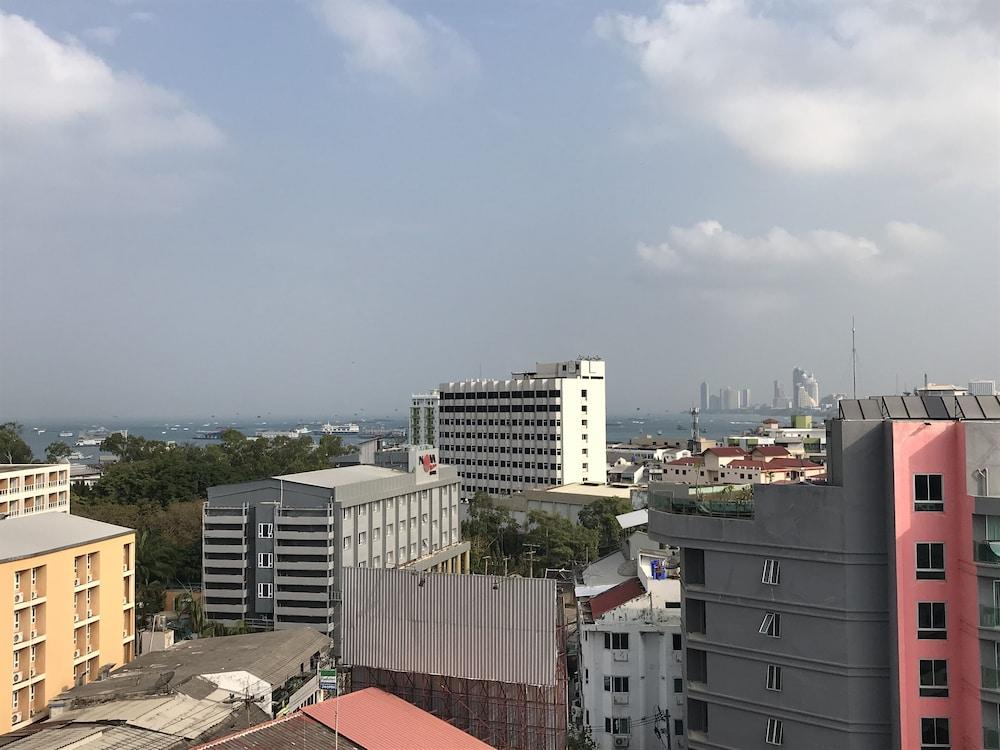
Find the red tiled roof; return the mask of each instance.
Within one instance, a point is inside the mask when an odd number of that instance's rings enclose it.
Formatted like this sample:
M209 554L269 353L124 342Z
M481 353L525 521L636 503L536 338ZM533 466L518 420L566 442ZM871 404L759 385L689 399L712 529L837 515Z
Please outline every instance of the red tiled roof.
M607 612L637 597L645 595L646 591L638 577L633 577L595 596L590 599L591 611L592 616L595 620Z
M490 750L491 746L421 709L397 697L376 688L368 688L303 708L302 712L330 728L337 727L340 734L367 750Z
M738 447L714 447L706 450L705 453L711 453L717 456L742 456L746 455L745 451Z
M692 457L684 457L668 462L668 465L700 465L701 463L700 458Z
M727 464L724 469L746 468L753 469L765 469L772 465L762 461L746 459L738 459Z
M792 458L777 458L767 462L767 468L796 469L823 469L822 465L813 462L806 459Z
M783 456L789 456L790 454L788 450L782 446L768 445L763 446L758 446L754 448L752 452L765 456L772 456L776 457Z

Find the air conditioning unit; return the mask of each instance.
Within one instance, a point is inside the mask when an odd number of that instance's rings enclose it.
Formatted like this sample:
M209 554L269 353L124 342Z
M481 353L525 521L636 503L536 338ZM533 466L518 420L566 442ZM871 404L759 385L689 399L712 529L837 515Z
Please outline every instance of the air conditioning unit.
M675 662L680 663L682 662L682 653L681 651L678 651L674 652L674 658Z
M630 741L630 737L626 735L616 736L613 739L613 747L618 748L625 748L629 747Z
M14 603L17 604L23 602L24 598L22 593L17 591L14 595Z
M23 634L19 632L14 634L13 639L14 644L19 643L23 640Z
M13 675L13 682L14 684L18 683L22 681L22 673L20 672L14 672Z
M79 649L76 649L74 652L74 658L79 658L81 655L81 653Z
M614 693L613 696L613 704L618 705L627 705L629 702L629 697L628 693Z
M12 724L16 724L20 723L22 719L21 714L20 712L16 713L13 713L11 718L11 722Z

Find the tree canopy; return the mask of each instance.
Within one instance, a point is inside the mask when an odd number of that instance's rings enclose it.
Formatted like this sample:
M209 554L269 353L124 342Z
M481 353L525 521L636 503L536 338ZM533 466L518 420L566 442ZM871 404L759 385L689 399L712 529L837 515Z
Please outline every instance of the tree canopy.
M626 534L615 516L632 511L631 502L623 498L609 497L596 500L580 510L578 520L581 525L598 533L598 553L602 556L619 548Z
M34 458L31 448L21 437L22 425L12 422L0 424L0 462L13 464L32 463Z

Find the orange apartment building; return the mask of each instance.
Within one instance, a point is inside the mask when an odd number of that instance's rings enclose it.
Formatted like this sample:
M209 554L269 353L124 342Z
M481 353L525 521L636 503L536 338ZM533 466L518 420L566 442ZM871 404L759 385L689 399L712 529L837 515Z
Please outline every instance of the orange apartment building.
M0 735L46 717L48 702L63 690L95 679L103 668L120 666L133 659L135 634L134 599L134 575L135 533L130 529L60 512L34 512L26 515L0 516Z

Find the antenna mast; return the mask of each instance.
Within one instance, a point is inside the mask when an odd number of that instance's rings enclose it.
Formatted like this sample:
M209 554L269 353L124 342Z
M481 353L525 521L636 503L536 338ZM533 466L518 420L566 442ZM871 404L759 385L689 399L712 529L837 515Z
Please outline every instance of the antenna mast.
M857 400L857 372L856 368L857 362L856 341L855 332L855 319L852 314L852 370L853 392L853 398Z

